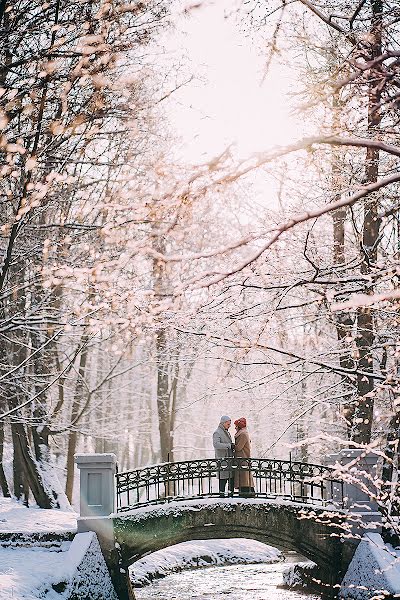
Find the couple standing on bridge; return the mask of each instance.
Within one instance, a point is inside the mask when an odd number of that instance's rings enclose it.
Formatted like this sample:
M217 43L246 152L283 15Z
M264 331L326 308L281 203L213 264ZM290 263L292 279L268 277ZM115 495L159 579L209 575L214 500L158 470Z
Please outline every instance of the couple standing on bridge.
M236 429L234 442L229 431L231 424L231 419L228 415L223 415L220 420L219 426L213 435L213 444L215 451L215 457L219 459L233 458L246 459L251 458L251 442L247 427L246 417L242 417L233 422ZM253 477L250 469L250 465L243 460L239 460L236 466L235 474L233 476L232 461L228 461L226 468L220 469L218 474L219 478L219 490L220 496L224 496L227 482L228 482L228 490L232 494L235 488L239 490L240 495L245 496L254 496L255 494Z

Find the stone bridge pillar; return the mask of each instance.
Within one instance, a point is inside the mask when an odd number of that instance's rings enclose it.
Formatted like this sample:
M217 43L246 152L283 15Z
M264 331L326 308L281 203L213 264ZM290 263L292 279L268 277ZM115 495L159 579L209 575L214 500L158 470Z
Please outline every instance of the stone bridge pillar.
M114 512L115 508L115 485L114 478L116 470L116 457L113 453L105 454L75 454L75 461L80 472L80 518L108 516Z
M380 524L381 520L381 515L378 511L378 505L375 498L376 492L374 481L377 475L377 462L378 458L376 454L366 452L361 449L343 449L336 454L329 457L330 463L334 466L335 461L343 467L343 489L344 507L353 512L359 514L363 522L367 522Z
M75 461L80 472L80 516L78 520L78 532L84 532L91 531L96 533L99 542L116 591L120 600L128 600L135 596L129 595L127 583L127 572L120 572L119 556L115 546L114 531L112 515L115 510L115 488L116 456L112 453L104 453L102 454L75 454Z

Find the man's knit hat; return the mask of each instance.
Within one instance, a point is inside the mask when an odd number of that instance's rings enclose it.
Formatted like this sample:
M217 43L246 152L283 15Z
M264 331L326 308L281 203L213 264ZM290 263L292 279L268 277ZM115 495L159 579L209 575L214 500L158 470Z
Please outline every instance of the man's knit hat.
M220 424L222 424L228 421L231 421L231 418L229 416L225 415L223 415L220 420Z

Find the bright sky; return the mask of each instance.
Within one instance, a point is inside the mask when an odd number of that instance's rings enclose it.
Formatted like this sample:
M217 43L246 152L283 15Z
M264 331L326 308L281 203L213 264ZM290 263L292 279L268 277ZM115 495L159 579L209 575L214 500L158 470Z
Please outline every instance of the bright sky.
M190 69L196 79L173 95L169 111L169 117L172 127L183 141L178 157L185 162L197 162L217 154L232 142L236 142L239 154L245 156L252 152L265 150L275 145L288 143L299 136L299 127L289 113L290 102L287 96L291 82L289 70L281 65L274 64L267 78L263 81L267 52L260 52L261 48L252 47L252 41L241 32L233 19L225 18L224 8L228 3L222 0L217 3L204 4L202 8L192 10L187 17L180 17L178 25L167 44L175 55L185 57L190 63Z

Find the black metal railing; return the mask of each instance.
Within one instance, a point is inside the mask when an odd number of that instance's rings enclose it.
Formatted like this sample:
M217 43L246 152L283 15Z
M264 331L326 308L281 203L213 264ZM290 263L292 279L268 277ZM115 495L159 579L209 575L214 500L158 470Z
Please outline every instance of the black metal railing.
M281 498L297 502L321 505L334 504L339 508L343 506L343 482L333 477L334 470L326 466L301 462L261 458L227 458L225 459L208 459L159 464L116 474L117 496L117 511L120 512L151 504L157 504L166 502L220 496L219 485L220 475L231 477L243 485L254 484L254 492L246 489L246 493L237 489L226 493L226 496L235 497L245 495L260 498ZM248 481L250 472L253 480Z

